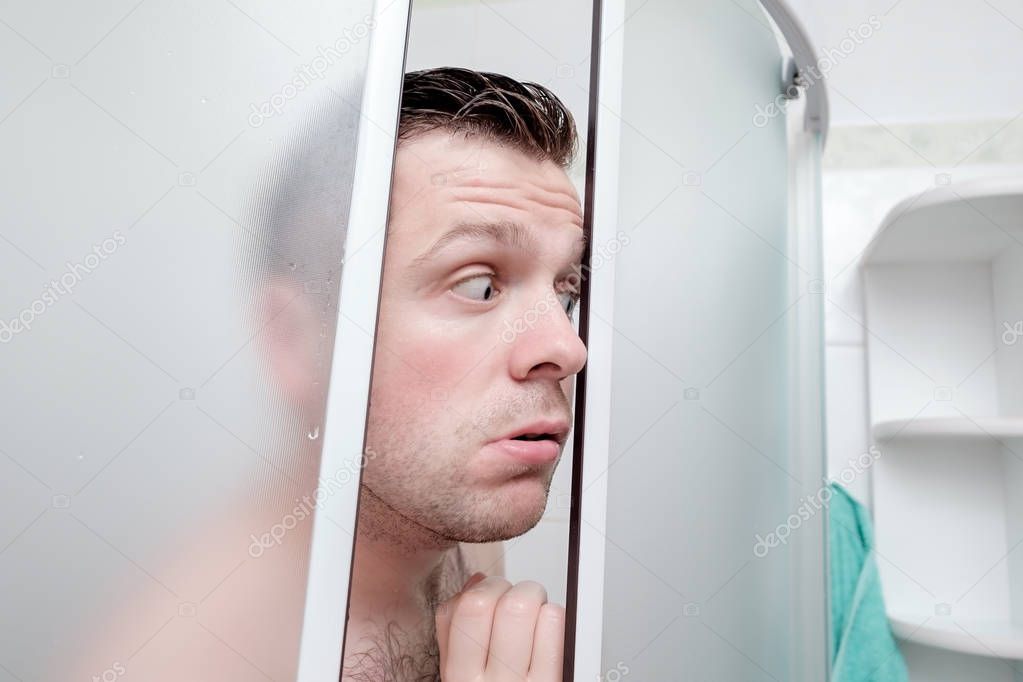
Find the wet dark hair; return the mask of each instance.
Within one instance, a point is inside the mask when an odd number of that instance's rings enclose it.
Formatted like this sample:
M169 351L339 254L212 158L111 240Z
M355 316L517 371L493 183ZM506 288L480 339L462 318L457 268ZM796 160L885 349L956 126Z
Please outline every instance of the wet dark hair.
M411 139L426 132L439 129L469 136L477 136L516 148L541 160L550 160L564 169L571 164L577 150L578 138L575 123L569 110L550 90L538 84L518 81L505 75L452 67L443 67L410 72L405 75L399 123L399 141Z

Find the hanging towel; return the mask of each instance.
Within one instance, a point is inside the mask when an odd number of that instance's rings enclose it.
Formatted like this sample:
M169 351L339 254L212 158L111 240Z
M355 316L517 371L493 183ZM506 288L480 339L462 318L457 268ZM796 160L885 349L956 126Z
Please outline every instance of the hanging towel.
M885 609L880 580L874 556L874 540L869 516L866 510L839 485L833 482L828 485L832 493L829 503L829 555L832 632L830 658L832 666L832 682L908 682L908 675L905 663L892 635Z

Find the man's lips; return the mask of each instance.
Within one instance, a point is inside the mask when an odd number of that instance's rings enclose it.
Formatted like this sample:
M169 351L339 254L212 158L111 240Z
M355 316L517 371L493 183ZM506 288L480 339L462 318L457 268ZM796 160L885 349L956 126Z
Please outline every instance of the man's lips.
M487 444L483 449L492 451L526 464L535 465L549 464L557 459L561 449L560 443L552 439L542 439L533 441L509 439L501 439Z
M553 417L539 419L518 426L491 442L512 441L522 443L541 442L545 440L556 444L559 448L566 441L570 426L569 420Z

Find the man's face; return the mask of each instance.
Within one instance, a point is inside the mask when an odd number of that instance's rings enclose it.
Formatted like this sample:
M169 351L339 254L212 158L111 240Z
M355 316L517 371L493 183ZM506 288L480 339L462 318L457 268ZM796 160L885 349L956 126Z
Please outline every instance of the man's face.
M436 130L400 144L396 156L370 405L368 444L373 452L361 479L377 497L409 520L456 541L487 542L516 537L534 526L542 516L556 461L524 461L491 444L522 427L547 418L571 424L570 398L576 373L585 365L586 350L566 310L574 308L572 293L578 288L583 235L580 201L566 173L551 161L539 162L521 152L479 139L467 140ZM432 247L453 230L468 227L471 233Z

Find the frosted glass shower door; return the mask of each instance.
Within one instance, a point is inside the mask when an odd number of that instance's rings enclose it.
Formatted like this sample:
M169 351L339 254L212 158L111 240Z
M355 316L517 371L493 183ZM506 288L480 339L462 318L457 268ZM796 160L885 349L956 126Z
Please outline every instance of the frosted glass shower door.
M606 522L583 504L583 531L601 529L605 545L601 679L626 679L818 682L827 678L827 637L823 509L801 516L806 498L820 490L824 473L821 424L819 222L790 212L790 168L793 145L786 115L757 116L783 92L783 55L774 25L756 1L652 0L605 4L605 31L616 27L620 63L605 59L600 68L605 84L619 71L620 98L604 98L599 127L611 120L618 129L617 232L599 231L607 216L596 216L594 252L604 247L613 276L613 319L594 314L591 338L611 338L610 442L606 472L588 471L584 486L607 489ZM812 215L812 205L798 195L800 211ZM811 170L791 174L797 182L812 175ZM819 155L819 146L808 144L798 148ZM598 146L598 194L603 168Z
M0 42L4 86L0 91L0 383L3 417L0 456L0 682L88 679L129 681L337 679L377 300L387 202L409 3L375 2L147 2L5 4L0 10Z

